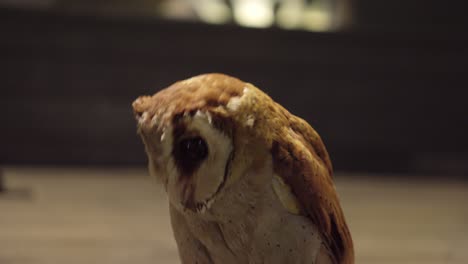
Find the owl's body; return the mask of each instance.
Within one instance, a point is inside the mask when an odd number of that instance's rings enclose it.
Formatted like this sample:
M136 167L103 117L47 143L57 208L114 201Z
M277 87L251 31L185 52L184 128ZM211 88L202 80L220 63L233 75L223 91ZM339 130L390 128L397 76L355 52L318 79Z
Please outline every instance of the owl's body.
M332 170L328 155L318 134L303 120L291 114L254 86L231 77L219 74L206 74L176 83L151 97L141 97L134 102L133 107L139 123L139 131L145 145L148 156L150 173L160 180L166 189L169 198L171 220L182 263L344 263L349 264L354 263L353 244L338 199L331 176Z
M228 264L247 263L269 263L273 264L288 263L295 264L326 263L330 262L315 262L322 245L318 229L305 217L300 215L292 214L284 208L274 192L272 183L263 186L250 180L246 177L230 189L232 193L242 193L242 197L234 196L224 198L231 206L217 208L214 204L212 209L219 217L215 220L206 220L195 215L181 213L171 206L171 216L175 236L179 249L182 263L224 263ZM257 171L251 171L256 174L251 176L264 178L264 183L272 178L271 163Z

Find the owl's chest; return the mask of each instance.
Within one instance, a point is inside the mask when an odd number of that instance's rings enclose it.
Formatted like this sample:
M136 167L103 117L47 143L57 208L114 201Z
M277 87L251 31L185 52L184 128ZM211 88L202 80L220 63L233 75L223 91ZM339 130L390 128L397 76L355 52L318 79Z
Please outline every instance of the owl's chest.
M182 263L242 263L314 263L321 246L321 241L319 233L315 226L306 217L289 213L282 205L275 194L271 186L263 189L261 193L249 194L248 186L244 186L242 196L236 200L226 201L224 210L220 211L221 215L217 216L216 220L212 221L203 220L198 217L183 215L172 209L171 216L175 237L178 245ZM248 199L247 203L238 201L240 199Z

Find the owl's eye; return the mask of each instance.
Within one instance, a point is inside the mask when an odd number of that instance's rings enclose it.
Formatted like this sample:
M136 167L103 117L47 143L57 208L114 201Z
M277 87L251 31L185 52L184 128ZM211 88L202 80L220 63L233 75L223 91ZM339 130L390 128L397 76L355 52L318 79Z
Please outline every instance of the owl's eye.
M194 169L196 167L208 156L208 147L206 142L203 138L199 137L193 137L189 138L183 139L177 144L174 155L176 160L178 164L181 169L187 172Z
M206 142L200 137L193 137L195 138L190 138L182 140L179 144L179 150L182 158L194 161L198 161L202 160L207 157L208 151L208 150Z

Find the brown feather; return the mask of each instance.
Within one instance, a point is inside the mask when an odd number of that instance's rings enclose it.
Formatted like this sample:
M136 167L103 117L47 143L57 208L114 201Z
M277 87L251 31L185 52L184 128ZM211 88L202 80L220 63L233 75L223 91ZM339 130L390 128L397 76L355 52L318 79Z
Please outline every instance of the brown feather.
M339 200L332 177L332 165L326 149L318 133L304 120L291 114L265 94L261 92L255 106L257 115L262 115L262 109L268 109L274 113L264 113L264 127L258 127L258 137L265 137L270 145L272 154L275 173L281 176L292 189L307 215L322 233L325 245L329 250L334 263L345 264L354 264L354 253L353 242L341 208Z
M257 138L264 138L270 147L273 159L274 171L283 178L285 182L289 185L309 218L318 228L321 232L325 245L329 250L334 262L338 264L354 264L354 250L353 243L339 200L332 177L332 165L327 151L318 133L304 120L290 113L280 105L275 102L267 95L251 84L249 88L258 90L249 100L256 102L248 104L253 108L246 110L254 113L262 122L258 122L256 129Z

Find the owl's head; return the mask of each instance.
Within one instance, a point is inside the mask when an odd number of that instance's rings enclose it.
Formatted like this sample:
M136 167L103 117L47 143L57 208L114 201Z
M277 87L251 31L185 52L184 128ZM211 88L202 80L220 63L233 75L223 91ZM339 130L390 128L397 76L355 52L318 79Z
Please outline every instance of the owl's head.
M258 95L267 96L252 85L222 74L206 74L178 82L152 96L143 96L134 101L133 108L138 124L138 130L147 151L150 173L162 182L166 189L170 201L175 208L200 213L204 212L237 180L245 175L245 171L259 169L271 159L263 137L259 137L255 132L258 128L260 115L252 107L258 99Z

